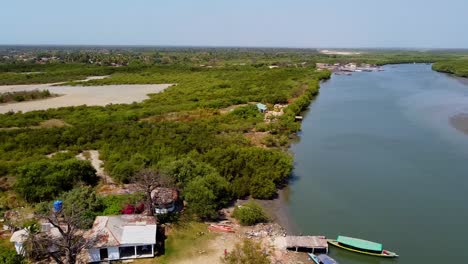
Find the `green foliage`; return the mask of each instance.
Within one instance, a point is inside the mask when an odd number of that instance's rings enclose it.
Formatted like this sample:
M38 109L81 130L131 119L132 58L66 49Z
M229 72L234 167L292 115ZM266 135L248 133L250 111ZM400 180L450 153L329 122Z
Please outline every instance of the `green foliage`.
M241 225L255 225L255 224L264 222L268 221L268 218L266 214L263 209L258 203L252 201L240 206L238 206L234 209L233 214L232 216L239 221Z
M0 104L3 103L18 102L34 100L42 99L55 96L58 96L49 92L49 90L33 90L31 91L22 91L12 92L0 93Z
M276 193L276 189L275 185L280 185L284 183L288 177L292 169L292 158L279 150L267 150L254 147L239 148L237 147L231 147L226 149L216 148L210 151L204 156L205 160L218 170L220 174L231 182L235 182L236 187L242 185L249 186L249 194L256 198L272 198ZM235 196L241 198L247 193L243 188L239 190L235 189L233 191Z
M21 256L17 254L15 250L13 249L2 247L0 247L0 263L7 264L25 264L27 263L25 259Z
M298 112L309 102L314 93L300 99L306 88L317 89L318 80L326 77L326 73L316 73L313 67L289 65L283 55L267 55L266 59L281 57L281 68L269 69L264 62L240 66L228 63L212 68L200 67L198 61L210 61L211 56L197 54L198 60L183 52L177 52L174 59L160 54L152 58L156 61L118 68L112 67L75 64L76 60L85 63L78 53L71 64L22 65L0 68L0 76L9 75L3 82L16 83L71 81L90 75L112 74L109 78L86 82L81 85L168 83L177 84L143 102L126 105L109 105L105 107L91 107L81 106L22 113L8 113L0 116L0 164L9 164L1 170L1 174L17 176L16 191L31 202L46 201L55 198L65 191L71 190L85 180L73 178L70 174L55 172L63 170L58 164L65 164L77 153L87 149L99 149L107 173L119 182L126 183L135 172L146 167L159 167L173 175L178 186L189 201L189 208L202 218L216 217L216 211L230 199L251 195L258 198L271 198L276 194L276 187L285 183L292 169L292 158L285 152L254 147L243 134L262 127L264 132L272 130L273 143L285 147L290 132L298 130L299 124L292 119L266 125L261 114L254 105L238 107L229 112L223 112L223 108L235 105L262 102L268 104L283 103L293 98L300 103ZM110 197L103 200L106 214L117 214L125 203L120 198ZM49 119L59 119L71 125L59 128L35 129L29 128ZM68 156L45 161L44 155L61 150L70 150ZM230 62L239 58L250 60L245 53L226 55ZM24 72L43 72L24 77ZM18 129L1 129L14 127ZM168 64L162 65L165 59ZM72 86L78 83L69 82Z
M73 188L72 190L62 194L60 198L63 202L63 207L62 211L64 215L70 215L74 212L79 212L80 218L79 227L83 229L91 228L95 218L103 211L104 207L102 200L97 197L94 189L88 186Z
M436 71L454 74L454 75L462 77L468 77L468 59L462 59L458 60L440 61L433 64L432 69Z
M101 205L102 203L103 208L102 215L117 215L121 214L120 212L124 207L125 206L129 204L135 205L140 202L143 201L143 195L140 193L133 193L135 194L114 195L104 196L100 198L99 197Z
M193 159L189 157L179 159L171 163L167 166L165 170L167 175L170 175L174 177L178 186L183 187L189 182L193 179L197 177L204 177L209 175L213 175L218 174L216 170L208 164L203 162L198 162Z
M246 239L241 243L236 244L235 248L230 252L222 259L223 263L230 264L267 264L271 263L267 253L263 250L260 243L250 240Z
M95 173L95 170L88 161L82 161L74 159L64 161L46 160L32 162L19 168L17 180L15 184L15 188L19 195L23 197L26 201L35 202L50 200L57 196L61 193L81 184L96 184L98 179Z
M203 177L197 177L188 183L183 193L184 197L187 202L190 211L203 219L215 219L218 215L217 210L226 205L230 198L228 181L216 174L210 174Z

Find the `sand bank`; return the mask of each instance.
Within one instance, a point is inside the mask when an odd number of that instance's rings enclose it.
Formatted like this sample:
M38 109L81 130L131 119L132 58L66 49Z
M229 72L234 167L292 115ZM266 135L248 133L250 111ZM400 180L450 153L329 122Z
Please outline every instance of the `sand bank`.
M466 134L468 134L468 113L460 113L450 118L450 123L453 127L462 132Z
M37 110L44 110L54 108L83 105L94 106L104 106L108 104L127 104L135 102L140 102L148 98L147 94L158 93L172 85L170 84L158 84L136 85L117 85L95 86L53 86L53 84L41 84L37 85L12 85L0 86L0 93L18 91L43 90L47 89L52 93L62 95L62 96L41 100L4 104L0 105L0 113L5 113L11 111L15 112L20 111L25 112Z

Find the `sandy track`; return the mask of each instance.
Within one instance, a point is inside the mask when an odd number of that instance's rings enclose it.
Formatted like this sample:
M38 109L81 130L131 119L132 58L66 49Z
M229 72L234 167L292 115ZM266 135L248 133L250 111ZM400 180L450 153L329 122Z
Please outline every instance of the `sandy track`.
M45 110L51 108L57 108L61 107L85 105L92 106L104 106L108 104L126 104L136 102L140 102L148 98L147 94L158 93L172 85L170 84L127 85L86 86L52 86L52 84L41 84L39 85L14 85L0 86L0 93L19 91L42 90L46 89L55 94L59 94L63 96L50 98L42 100L22 102L18 103L0 104L0 113L5 113L9 111L20 111L25 112L37 110Z

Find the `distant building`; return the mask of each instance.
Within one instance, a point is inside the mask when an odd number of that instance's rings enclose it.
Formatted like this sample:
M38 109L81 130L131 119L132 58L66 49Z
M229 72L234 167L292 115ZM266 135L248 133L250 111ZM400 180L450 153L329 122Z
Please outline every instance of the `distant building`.
M116 260L134 259L139 258L149 258L155 256L155 247L157 236L157 229L156 220L153 216L135 215L119 215L117 216L100 216L96 217L93 227L84 235L88 240L93 241L92 247L88 249L89 258L88 262L96 262Z
M166 214L172 212L176 209L176 203L178 199L178 192L176 189L159 187L160 188L157 188L151 192L151 196L155 210L155 214L159 215L160 214Z
M267 110L267 106L263 104L259 103L256 104L256 105L258 109L261 113L265 113Z

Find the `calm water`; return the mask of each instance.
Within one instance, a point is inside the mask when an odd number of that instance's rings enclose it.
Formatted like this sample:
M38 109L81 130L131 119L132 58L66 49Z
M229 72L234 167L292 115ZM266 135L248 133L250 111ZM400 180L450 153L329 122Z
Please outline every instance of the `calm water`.
M287 209L299 232L335 238L339 234L346 235L383 243L385 248L395 251L400 255L400 259L388 260L351 253L331 247L331 256L342 264L367 263L468 263L468 137L450 126L449 117L457 113L468 112L468 85L454 78L430 70L430 65L408 65L386 66L384 72L366 73L356 73L351 76L334 76L321 86L320 94L312 104L304 120L300 141L292 147L295 157L294 179L290 186Z

